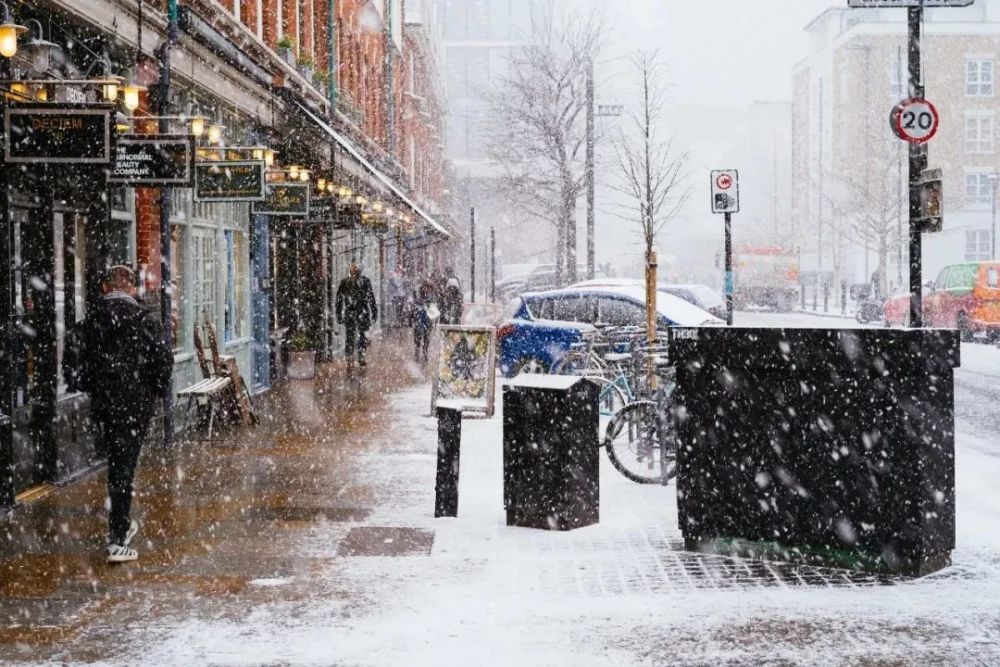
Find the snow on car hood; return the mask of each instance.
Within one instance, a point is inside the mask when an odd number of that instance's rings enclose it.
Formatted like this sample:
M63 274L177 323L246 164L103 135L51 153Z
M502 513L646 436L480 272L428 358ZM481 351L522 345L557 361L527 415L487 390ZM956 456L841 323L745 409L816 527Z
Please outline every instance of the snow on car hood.
M657 291L657 312L661 316L680 326L690 326L719 325L724 322L708 312L678 297ZM563 291L588 292L599 296L603 294L624 296L645 303L645 289L641 286L624 286L610 286L598 288L588 287L574 287L568 288Z

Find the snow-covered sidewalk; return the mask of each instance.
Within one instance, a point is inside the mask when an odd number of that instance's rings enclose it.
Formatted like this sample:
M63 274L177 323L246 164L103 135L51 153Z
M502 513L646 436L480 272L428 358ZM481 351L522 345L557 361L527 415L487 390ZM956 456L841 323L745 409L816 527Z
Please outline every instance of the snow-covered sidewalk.
M259 600L247 617L206 616L148 619L131 634L145 662L169 664L222 664L455 665L790 664L813 665L876 664L1000 665L1000 501L997 497L1000 459L975 437L960 435L958 449L958 545L951 568L921 580L882 582L875 578L809 567L768 564L683 553L676 523L675 487L639 486L627 481L602 459L601 524L566 534L505 527L502 501L501 418L463 422L459 519L432 519L436 423L426 416L430 387L421 386L395 394L389 403L396 418L383 443L364 454L349 483L366 489L373 503L363 522L315 522L288 536L287 549L311 563L304 571L255 583L274 593ZM301 591L284 597L282 589Z

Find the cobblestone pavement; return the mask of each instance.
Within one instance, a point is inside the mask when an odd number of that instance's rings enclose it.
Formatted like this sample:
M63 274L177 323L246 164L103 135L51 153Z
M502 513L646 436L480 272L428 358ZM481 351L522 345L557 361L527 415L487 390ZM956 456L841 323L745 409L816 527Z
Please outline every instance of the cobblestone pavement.
M121 664L552 665L560 664L811 665L1000 665L1000 578L995 536L962 535L953 567L928 579L904 581L812 567L741 560L682 552L673 488L631 485L602 460L601 524L580 531L557 533L505 527L502 503L499 418L464 422L459 519L432 519L437 425L427 414L430 390L419 370L386 347L362 385L346 381L340 366L326 367L316 382L289 382L268 399L261 427L216 443L186 443L170 456L148 447L143 461L138 504L142 521L139 562L110 568L103 561L103 475L94 475L16 512L0 530L0 661ZM995 459L975 460L960 476L1000 474ZM982 511L1000 517L992 499L964 497Z

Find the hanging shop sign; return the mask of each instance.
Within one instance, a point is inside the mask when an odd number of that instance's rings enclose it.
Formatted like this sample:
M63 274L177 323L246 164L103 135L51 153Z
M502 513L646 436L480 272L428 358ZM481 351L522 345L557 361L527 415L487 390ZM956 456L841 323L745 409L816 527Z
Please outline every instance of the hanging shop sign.
M188 187L192 186L194 181L194 137L189 135L156 135L151 137L139 135L128 135L117 138L114 160L108 179L109 183L135 187L170 185Z
M63 164L109 164L113 159L112 107L106 105L59 105L9 104L4 111L4 160L9 163Z
M245 161L195 162L195 179L194 200L199 201L222 202L259 202L265 200L265 162L249 160Z
M254 204L253 211L256 214L280 216L308 217L310 213L310 193L311 187L309 183L267 183L266 188L266 196L264 201L258 204Z

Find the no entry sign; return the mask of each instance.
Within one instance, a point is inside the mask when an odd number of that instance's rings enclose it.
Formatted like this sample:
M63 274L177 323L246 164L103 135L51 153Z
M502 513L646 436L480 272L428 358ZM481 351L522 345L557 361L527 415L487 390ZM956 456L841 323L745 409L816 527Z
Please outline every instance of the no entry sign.
M911 98L898 103L891 113L890 122L895 133L901 140L914 144L923 144L931 140L936 134L939 128L940 117L936 108L931 102L925 99Z
M735 213L739 211L738 172L734 170L716 170L711 172L712 207L713 213Z

